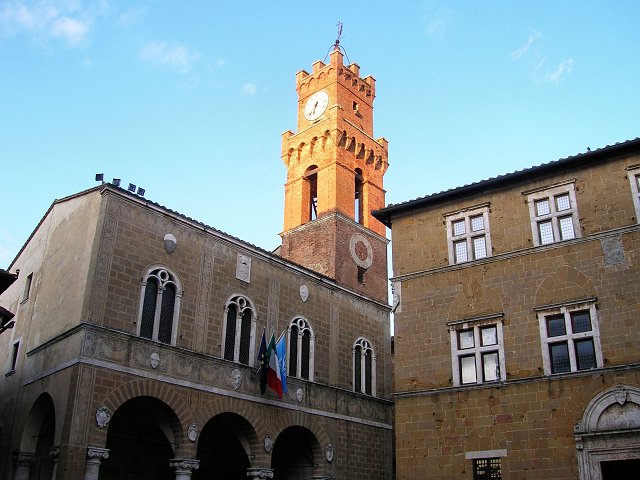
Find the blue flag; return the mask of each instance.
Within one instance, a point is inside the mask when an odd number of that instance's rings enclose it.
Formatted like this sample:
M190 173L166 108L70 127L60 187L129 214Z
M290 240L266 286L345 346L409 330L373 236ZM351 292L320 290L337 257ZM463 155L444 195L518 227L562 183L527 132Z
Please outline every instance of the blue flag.
M276 354L279 359L279 363L280 373L282 384L282 392L286 394L287 390L286 382L287 370L286 345L285 332L283 332L280 337L277 343L276 348Z

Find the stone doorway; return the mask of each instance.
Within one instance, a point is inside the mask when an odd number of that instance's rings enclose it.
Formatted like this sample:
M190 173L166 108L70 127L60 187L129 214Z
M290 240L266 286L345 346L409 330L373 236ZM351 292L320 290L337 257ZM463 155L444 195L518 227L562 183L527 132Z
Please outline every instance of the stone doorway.
M199 469L194 471L192 476L193 480L204 479L223 478L227 480L247 480L247 469L251 467L250 460L252 443L257 443L257 437L253 428L249 422L239 415L227 412L215 416L207 422L199 436L197 454L199 462Z
M33 464L31 468L29 478L41 480L48 480L53 477L54 469L54 460L51 455L51 451L53 446L55 433L55 410L53 400L49 394L43 392L34 403L29 414L21 440L20 451L28 453L34 453Z
M622 385L605 391L598 395L589 403L580 422L575 426L574 433L576 444L580 480L616 480L635 479L640 468L640 389Z
M106 446L109 451L109 457L101 463L99 480L175 480L175 472L170 466L170 461L174 456L175 437L174 430L179 422L172 409L158 399L150 397L137 397L126 402L117 409L109 423Z
M274 471L274 478L281 480L300 480L312 478L316 469L319 457L318 453L320 449L316 437L306 428L299 426L293 426L283 430L277 438L274 445L272 456L272 468Z

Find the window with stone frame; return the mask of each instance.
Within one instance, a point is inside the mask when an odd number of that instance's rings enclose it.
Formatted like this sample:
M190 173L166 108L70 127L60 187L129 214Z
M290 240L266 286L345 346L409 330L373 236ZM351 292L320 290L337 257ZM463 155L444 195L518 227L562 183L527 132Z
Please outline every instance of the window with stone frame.
M506 380L505 356L504 351L502 313L447 323L449 327L452 358L453 382L454 386L489 383Z
M376 390L376 356L371 343L366 339L361 337L356 340L353 349L353 381L354 391L363 394L375 396Z
M254 365L255 355L255 347L254 343L257 320L256 311L249 299L241 295L233 295L226 304L224 314L224 323L223 330L224 334L222 352L224 359L252 366Z
M139 309L138 334L141 337L167 344L175 345L182 293L181 283L176 275L164 266L153 266L146 271L142 279L140 305Z
M287 375L299 378L306 380L313 381L314 365L315 336L308 321L302 317L296 317L290 324L288 329L289 343L289 351Z
M581 233L573 180L540 189L526 192L529 211L534 245L538 246L550 244L580 237Z
M599 368L603 366L598 319L596 309L596 298L592 298L568 303L544 306L536 308L539 323L544 371L545 375L559 374Z
M501 470L501 458L497 457L498 458L481 458L473 459L473 480L498 480L502 479Z
M632 196L636 217L636 223L640 223L640 165L636 165L627 168L627 174L629 179Z
M480 259L491 256L491 241L489 225L489 204L467 208L463 210L445 214L447 230L449 261L452 265Z

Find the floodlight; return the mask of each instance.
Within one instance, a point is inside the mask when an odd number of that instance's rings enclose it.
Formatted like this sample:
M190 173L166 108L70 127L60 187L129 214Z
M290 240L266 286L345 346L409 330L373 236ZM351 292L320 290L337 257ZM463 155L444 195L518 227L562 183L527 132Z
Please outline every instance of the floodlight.
M144 196L145 192L145 189L141 187L138 187L137 190L137 194L141 196Z
M136 185L135 185L131 183L129 183L128 187L128 191L135 193L136 191Z
M113 178L112 183L114 186L119 187L121 182L121 179L117 178Z
M104 174L102 173L97 173L95 176L95 181L99 181L103 182L104 176Z

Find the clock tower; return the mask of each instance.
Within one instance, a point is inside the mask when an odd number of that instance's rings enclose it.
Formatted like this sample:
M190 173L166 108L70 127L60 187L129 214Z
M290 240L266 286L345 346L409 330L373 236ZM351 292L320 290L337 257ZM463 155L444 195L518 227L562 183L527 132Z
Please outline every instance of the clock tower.
M280 254L285 258L332 278L348 288L382 302L387 302L387 239L384 225L371 215L371 211L385 207L385 192L383 188L383 177L388 165L388 142L383 138L375 139L373 135L373 101L375 97L375 79L370 76L361 78L358 64L344 65L342 52L336 47L331 54L329 64L318 61L313 64L311 73L302 70L296 74L296 88L298 95L298 110L297 133L286 131L282 137L282 158L287 168L287 181L285 185L285 211Z

